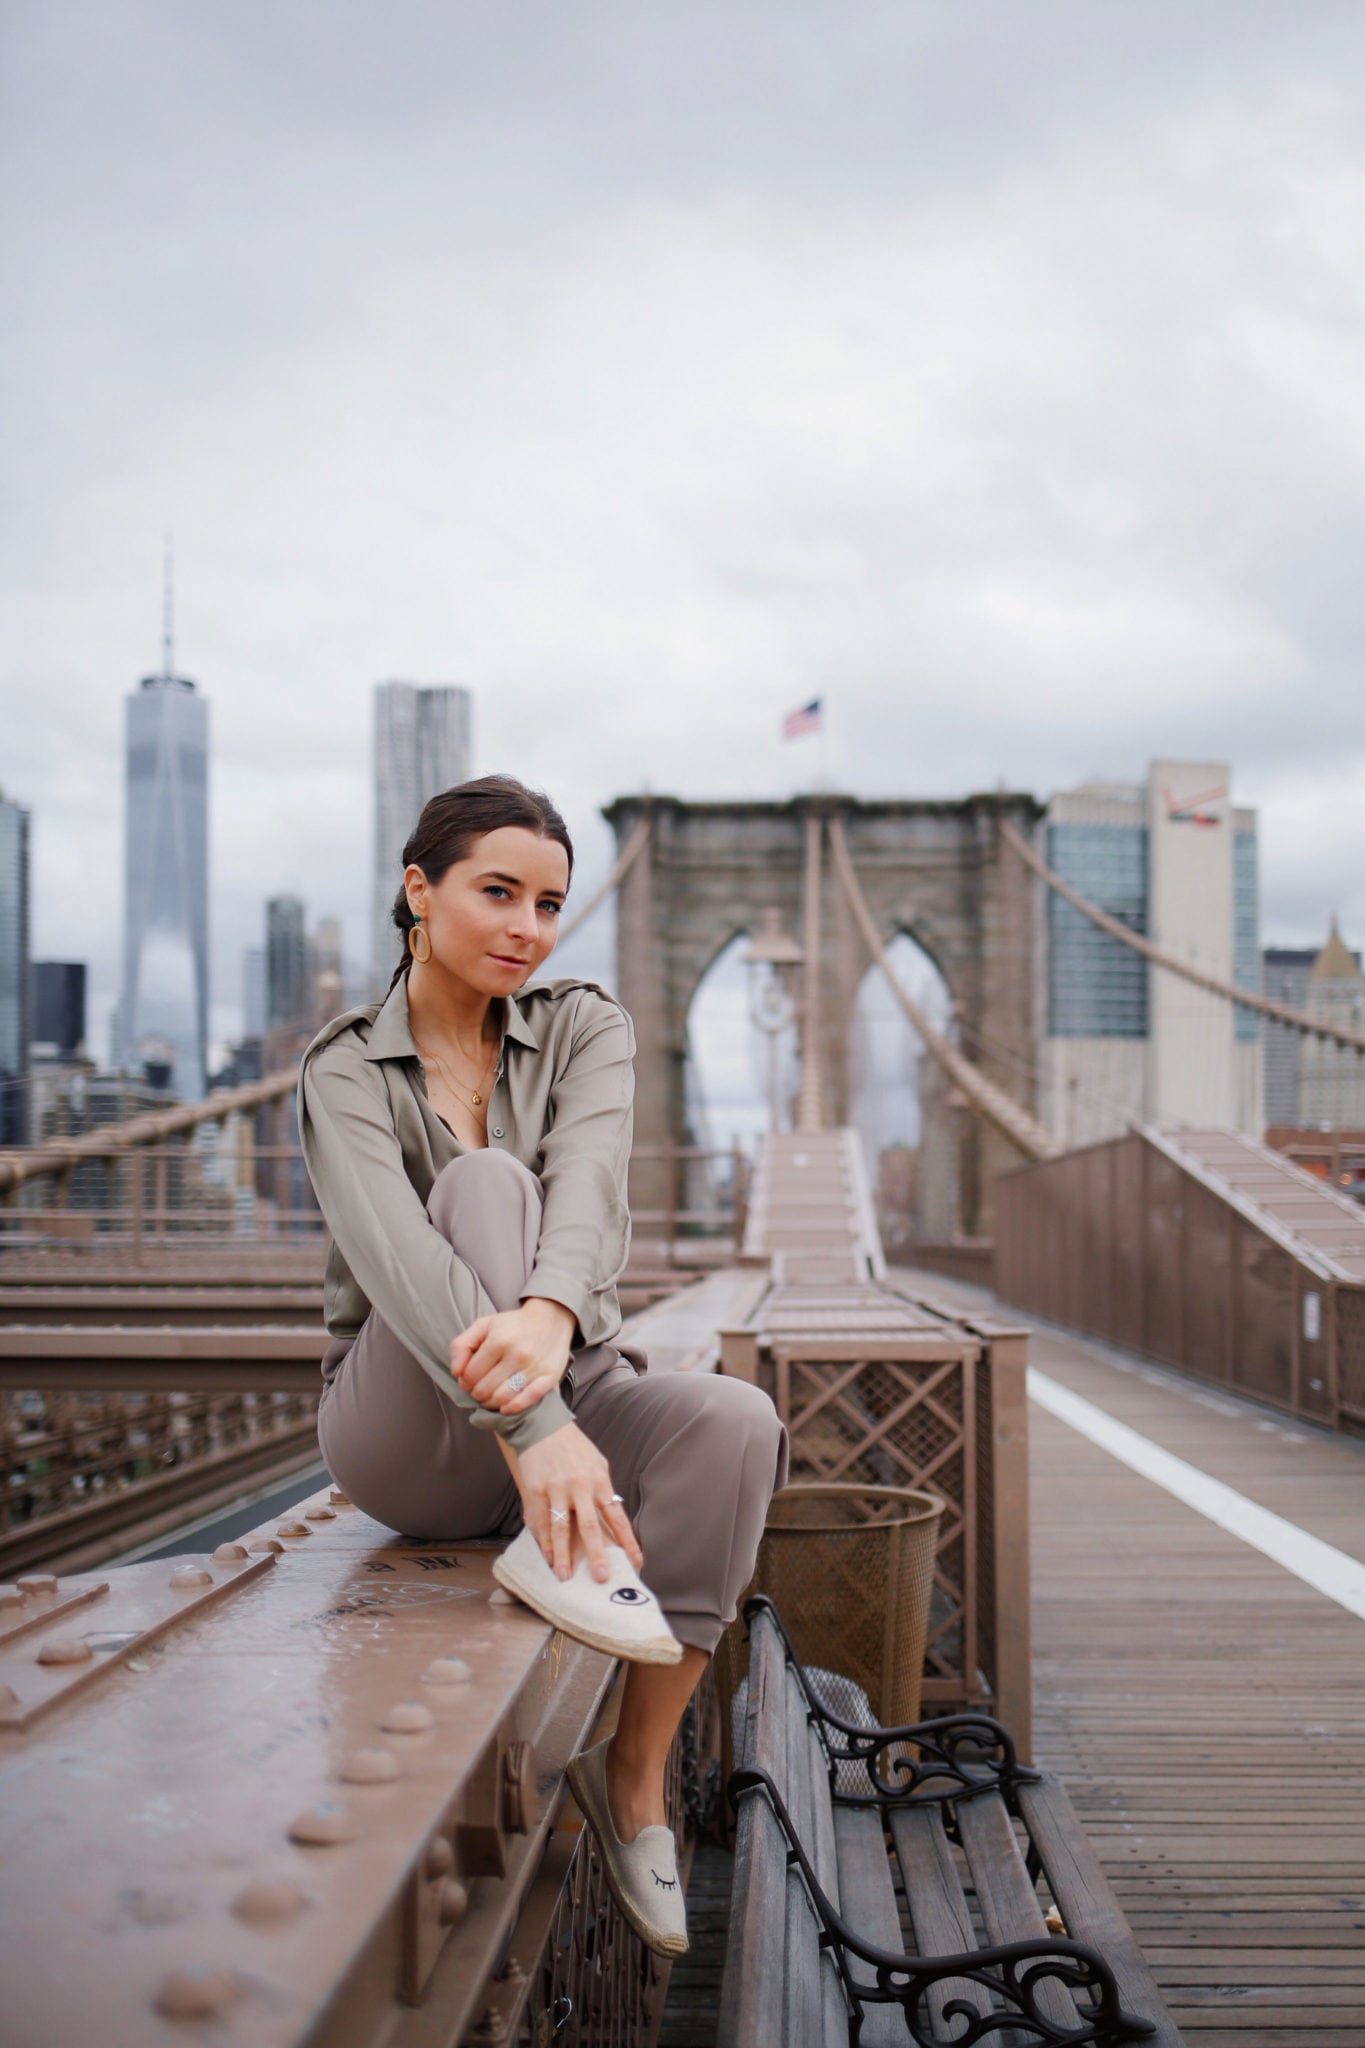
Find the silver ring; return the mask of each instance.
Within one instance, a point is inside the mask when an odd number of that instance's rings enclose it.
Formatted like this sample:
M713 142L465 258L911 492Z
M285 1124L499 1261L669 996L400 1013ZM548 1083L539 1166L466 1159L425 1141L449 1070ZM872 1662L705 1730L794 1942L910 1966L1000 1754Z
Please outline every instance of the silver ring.
M551 1508L550 1515L552 1521L561 1521L569 1519L569 1511L563 1509Z
M624 1504L624 1496L618 1493L612 1493L609 1504Z
M528 1377L524 1372L518 1371L511 1374L505 1383L505 1389L515 1394L524 1390L528 1384Z

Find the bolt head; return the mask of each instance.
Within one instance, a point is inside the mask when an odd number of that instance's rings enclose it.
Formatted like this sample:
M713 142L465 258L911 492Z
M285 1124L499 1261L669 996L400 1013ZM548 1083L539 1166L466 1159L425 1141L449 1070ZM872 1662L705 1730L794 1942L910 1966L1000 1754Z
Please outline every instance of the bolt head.
M341 1764L339 1775L343 1782L354 1784L374 1784L390 1782L400 1775L398 1762L392 1751L378 1745L361 1748L351 1753Z
M320 1504L308 1507L305 1511L305 1519L309 1521L323 1521L336 1519L336 1510L330 1506Z
M185 2019L210 2019L223 2016L242 1994L242 1986L231 1973L207 1968L191 1969L173 1972L163 1979L155 1998L155 2009L168 2018Z
M43 1643L39 1651L37 1660L40 1664L57 1666L78 1664L90 1659L93 1653L89 1644L81 1638L70 1634L51 1636Z
M250 1542L248 1549L250 1553L269 1553L275 1555L283 1554L285 1546L275 1538L270 1537L256 1539Z
M431 1685L463 1685L469 1683L473 1676L472 1668L464 1659L456 1657L442 1657L434 1660L422 1674L422 1682Z
M195 1590L214 1584L212 1574L204 1567L186 1565L177 1568L171 1575L169 1582L170 1587L175 1590Z
M448 1876L453 1872L455 1861L453 1845L449 1839L442 1835L436 1835L428 1845L425 1861L425 1873L428 1879L435 1880Z
M435 1717L428 1708L418 1702L404 1701L393 1704L379 1723L384 1732L403 1734L423 1732L433 1727Z
M329 1499L334 1507L352 1507L353 1503L341 1488L334 1487L330 1489Z
M261 1879L249 1883L233 1898L231 1909L235 1916L250 1925L261 1927L285 1924L296 1916L308 1903L307 1896L300 1887L286 1879L273 1880Z
M304 1520L290 1519L277 1524L277 1536L293 1539L308 1537L313 1533Z
M234 1540L218 1544L213 1553L214 1561L221 1563L236 1563L248 1560L249 1553L245 1545Z
M332 1846L354 1839L356 1829L345 1807L339 1802L323 1801L297 1815L288 1828L289 1838L297 1843L313 1846Z
M467 1887L457 1879L450 1878L442 1883L438 1906L438 1916L441 1924L447 1926L457 1924L465 1916L469 1902Z

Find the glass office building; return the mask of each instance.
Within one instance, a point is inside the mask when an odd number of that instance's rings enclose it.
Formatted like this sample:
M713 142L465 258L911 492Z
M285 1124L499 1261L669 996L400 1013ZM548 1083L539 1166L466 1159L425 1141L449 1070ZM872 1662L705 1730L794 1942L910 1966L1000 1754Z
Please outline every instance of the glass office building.
M1113 1136L1134 1121L1228 1127L1259 1135L1262 1126L1260 1018L1159 969L1097 926L1053 890L1045 893L1044 1065L1040 1088L1045 1121L1070 1145ZM1053 871L1091 904L1172 955L1253 993L1260 989L1257 815L1233 804L1225 765L1153 762L1145 784L1093 784L1052 798L1040 848Z
M460 686L421 687L405 682L389 682L375 686L373 729L374 801L371 937L371 976L376 995L384 995L400 955L400 941L390 913L402 878L402 850L425 803L435 794L470 778L472 693Z
M208 705L192 681L166 673L146 678L126 702L124 970L116 1062L139 1070L149 1060L171 1062L174 1093L182 1099L201 1099L205 1091L208 1044Z

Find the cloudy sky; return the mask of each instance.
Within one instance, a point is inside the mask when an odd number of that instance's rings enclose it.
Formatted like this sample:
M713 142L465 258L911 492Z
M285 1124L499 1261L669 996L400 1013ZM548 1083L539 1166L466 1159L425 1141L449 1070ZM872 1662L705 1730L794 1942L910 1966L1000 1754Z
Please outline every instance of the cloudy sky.
M34 810L36 951L90 960L96 1034L114 993L120 915L122 697L158 660L162 534L177 537L179 662L211 699L214 1029L236 1028L242 948L257 940L265 895L292 888L364 950L370 685L381 677L465 681L476 691L476 767L514 769L557 793L582 839L586 883L610 858L596 805L642 784L696 796L786 793L815 765L776 737L781 713L816 692L830 704L833 777L859 793L953 794L1006 781L1041 795L1091 775L1135 780L1154 754L1231 760L1237 797L1262 811L1265 937L1310 943L1336 909L1354 944L1365 938L1365 575L1365 10L1354 0L863 0L530 0L372 0L6 0L0 15L0 217L3 225L0 786ZM605 969L605 935L564 964Z

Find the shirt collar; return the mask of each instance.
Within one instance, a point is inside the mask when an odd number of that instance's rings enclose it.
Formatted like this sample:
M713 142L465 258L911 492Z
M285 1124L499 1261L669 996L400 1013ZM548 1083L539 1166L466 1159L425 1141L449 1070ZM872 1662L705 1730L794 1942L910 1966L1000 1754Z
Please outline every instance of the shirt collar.
M402 975L379 1008L373 1021L365 1053L366 1060L375 1061L392 1058L420 1058L410 1028L408 1001L407 976ZM507 997L504 1004L503 1037L538 1050L540 1043L538 1035L524 1016L515 997Z

